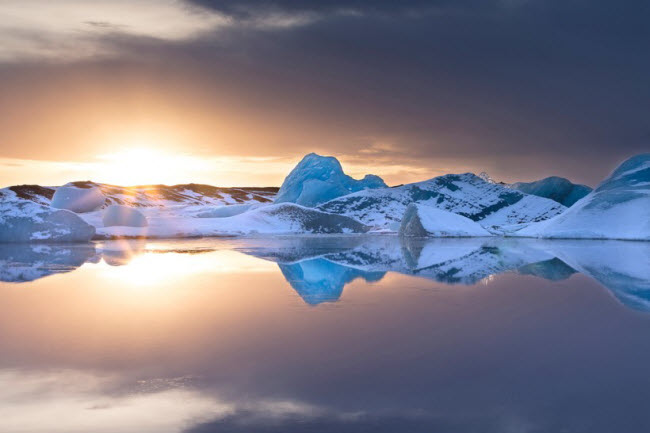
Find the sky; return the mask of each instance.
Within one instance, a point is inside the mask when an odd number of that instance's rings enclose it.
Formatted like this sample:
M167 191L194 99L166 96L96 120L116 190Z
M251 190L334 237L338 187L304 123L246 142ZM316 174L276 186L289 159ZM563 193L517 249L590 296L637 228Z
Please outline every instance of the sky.
M414 0L410 1L374 0L137 0L1 0L0 13L0 186L27 183L55 185L79 179L121 184L197 182L225 186L276 186L306 152L338 156L347 172L356 177L373 172L392 185L421 180L447 173L487 171L496 181L528 181L556 174L593 187L625 158L650 149L650 3L644 0Z

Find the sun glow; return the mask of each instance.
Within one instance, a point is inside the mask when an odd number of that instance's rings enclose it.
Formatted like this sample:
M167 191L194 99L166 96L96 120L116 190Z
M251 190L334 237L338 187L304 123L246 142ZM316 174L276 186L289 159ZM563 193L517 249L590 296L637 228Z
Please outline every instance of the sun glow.
M98 178L103 179L107 182L122 185L138 185L158 183L172 184L189 182L196 173L209 169L210 164L201 158L187 154L176 154L146 147L133 147L124 149L114 153L99 155L97 159L101 161L99 165Z

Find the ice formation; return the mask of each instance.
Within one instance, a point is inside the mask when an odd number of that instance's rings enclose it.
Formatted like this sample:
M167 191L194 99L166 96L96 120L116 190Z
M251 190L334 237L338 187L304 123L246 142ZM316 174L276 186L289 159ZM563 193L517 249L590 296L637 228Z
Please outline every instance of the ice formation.
M650 240L650 152L632 157L624 162L592 192L577 202L565 212L551 219L524 228L513 235L520 236L551 238L572 238Z
M401 236L414 237L470 237L491 236L490 232L486 230L479 224L464 216L429 206L414 204L408 205L400 226L399 233Z
M333 157L326 157L311 153L303 158L285 179L275 199L275 203L290 202L305 206L312 207L338 197L354 192L366 189L382 188L387 186L382 179L373 175L366 175L362 180L356 180L345 174L338 160Z
M64 209L79 213L90 212L98 209L105 203L105 197L99 188L79 188L71 186L63 186L56 189L52 198L51 207L59 209Z
M593 190L588 186L579 184L575 184L564 178L554 176L528 183L518 182L510 185L511 188L525 193L547 198L551 199L568 207L572 206L576 202L591 192Z
M119 205L111 205L104 210L102 219L104 227L118 226L131 227L145 227L148 225L147 218L138 210L127 206Z
M17 198L11 191L2 190L0 204L0 242L87 242L95 235L95 228L87 223L76 214L67 210L57 210L30 201Z

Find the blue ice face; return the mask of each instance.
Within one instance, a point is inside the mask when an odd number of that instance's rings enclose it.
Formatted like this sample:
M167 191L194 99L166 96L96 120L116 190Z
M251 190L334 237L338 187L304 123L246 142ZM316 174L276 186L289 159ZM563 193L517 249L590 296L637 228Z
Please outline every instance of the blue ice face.
M326 157L311 153L304 157L285 179L279 191L275 203L292 202L305 206L312 207L330 200L347 194L365 189L387 187L380 177L372 175L366 175L362 180L356 180L345 174L338 160L333 157Z

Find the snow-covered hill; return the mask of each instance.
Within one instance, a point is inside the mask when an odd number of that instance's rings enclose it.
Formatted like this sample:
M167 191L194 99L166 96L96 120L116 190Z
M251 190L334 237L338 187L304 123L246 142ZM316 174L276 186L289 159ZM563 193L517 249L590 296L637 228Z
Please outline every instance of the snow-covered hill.
M562 205L549 199L534 196L515 191L498 184L488 182L471 173L450 174L434 178L426 181L389 188L372 189L361 191L337 198L318 206L320 210L352 217L367 225L390 231L397 231L408 205L412 203L424 204L461 215L479 223L486 228L498 231L508 226L546 220L563 212L566 208Z
M632 157L624 162L592 192L576 203L564 213L554 218L532 225L513 234L517 236L552 238L572 238L650 240L650 152Z
M195 205L210 205L214 206L249 203L269 203L273 201L279 188L271 187L258 188L254 187L232 188L223 188L200 184L183 184L170 186L164 185L150 185L125 187L86 181L81 182L71 182L63 186L73 186L79 188L99 188L106 198L105 207L113 204L126 205L134 207L165 207ZM50 206L55 191L60 187L52 186L28 185L16 185L0 190L0 195L5 191L13 191L17 197Z
M553 176L532 182L519 182L511 184L510 188L529 194L551 199L567 207L569 207L592 191L591 187L580 184L575 184L564 178Z

